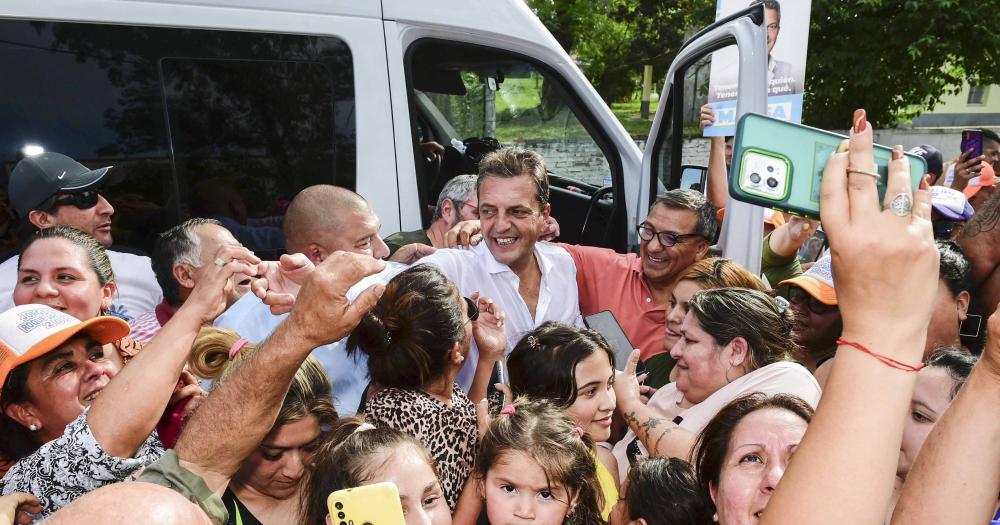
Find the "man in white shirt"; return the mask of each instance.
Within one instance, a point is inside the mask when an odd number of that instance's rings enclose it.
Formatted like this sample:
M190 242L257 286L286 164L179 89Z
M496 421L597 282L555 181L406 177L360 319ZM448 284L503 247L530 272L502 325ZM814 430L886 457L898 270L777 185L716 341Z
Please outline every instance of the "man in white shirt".
M480 162L477 189L483 242L468 250L454 249L440 250L420 260L419 264L434 264L456 284L463 295L468 296L477 291L494 300L506 314L505 326L509 353L525 333L547 321L581 324L575 265L570 254L564 248L537 242L546 229L546 221L550 213L548 180L544 160L537 153L519 148L504 148L486 155ZM474 342L464 367L455 381L464 389L469 390L478 360L478 351Z
M98 192L109 180L109 167L92 170L64 155L52 152L27 157L20 161L11 172L8 188L9 199L21 219L29 221L35 228L42 229L59 225L72 227L94 236L106 249L112 245L111 223L115 208ZM109 314L130 320L141 313L153 310L163 297L148 257L108 249L107 253L111 263L118 292L113 298ZM0 264L0 312L13 307L12 293L16 284L18 257L14 256Z

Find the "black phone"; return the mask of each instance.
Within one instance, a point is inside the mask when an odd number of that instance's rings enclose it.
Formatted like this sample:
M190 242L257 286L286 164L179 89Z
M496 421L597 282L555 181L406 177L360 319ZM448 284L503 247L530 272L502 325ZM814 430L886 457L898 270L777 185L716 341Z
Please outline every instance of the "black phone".
M961 132L961 147L960 154L972 149L973 151L969 159L982 155L983 151L983 135L981 130L966 129Z
M587 327L600 333L607 339L615 354L616 370L623 371L630 355L635 348L626 335L612 312L605 310L584 317L584 323ZM635 373L640 374L645 372L644 363L640 360Z

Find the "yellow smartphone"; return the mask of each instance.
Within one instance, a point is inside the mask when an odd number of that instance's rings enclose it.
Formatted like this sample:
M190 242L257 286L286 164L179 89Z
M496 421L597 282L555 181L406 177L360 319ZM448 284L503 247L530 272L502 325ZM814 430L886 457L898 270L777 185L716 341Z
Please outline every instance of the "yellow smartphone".
M405 521L397 487L392 482L384 482L336 491L330 494L327 501L330 518L330 522L334 525L405 525Z

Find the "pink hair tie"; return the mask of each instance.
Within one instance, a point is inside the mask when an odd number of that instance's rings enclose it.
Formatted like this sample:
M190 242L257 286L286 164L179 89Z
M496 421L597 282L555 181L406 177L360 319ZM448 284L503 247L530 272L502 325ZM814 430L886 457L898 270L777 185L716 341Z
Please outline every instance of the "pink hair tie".
M515 415L516 413L516 408L511 404L506 404L508 405L504 405L500 412L500 414L509 415Z
M249 341L244 338L239 338L230 348L228 354L229 360L233 360L234 358L240 351Z
M573 430L578 434L580 438L583 438L585 433L583 429L581 427L578 426L573 428Z

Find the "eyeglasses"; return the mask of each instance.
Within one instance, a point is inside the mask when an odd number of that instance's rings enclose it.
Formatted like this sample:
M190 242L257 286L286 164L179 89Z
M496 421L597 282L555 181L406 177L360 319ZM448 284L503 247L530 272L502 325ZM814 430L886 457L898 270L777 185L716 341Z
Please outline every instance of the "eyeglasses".
M51 197L39 208L46 211L51 211L60 206L71 205L81 210L91 208L97 205L99 197L99 192L92 190L88 190L77 193L59 194Z
M650 225L643 223L636 228L640 239L647 242L652 240L655 236L660 244L665 247L669 247L673 246L687 238L705 238L699 234L678 234L670 232L656 232Z
M479 317L480 312L478 307L475 302L471 298L463 297L464 301L466 302L468 321L476 321Z
M817 315L823 315L837 307L823 303L801 288L790 284L788 292L788 298L790 303L804 305L813 313Z

